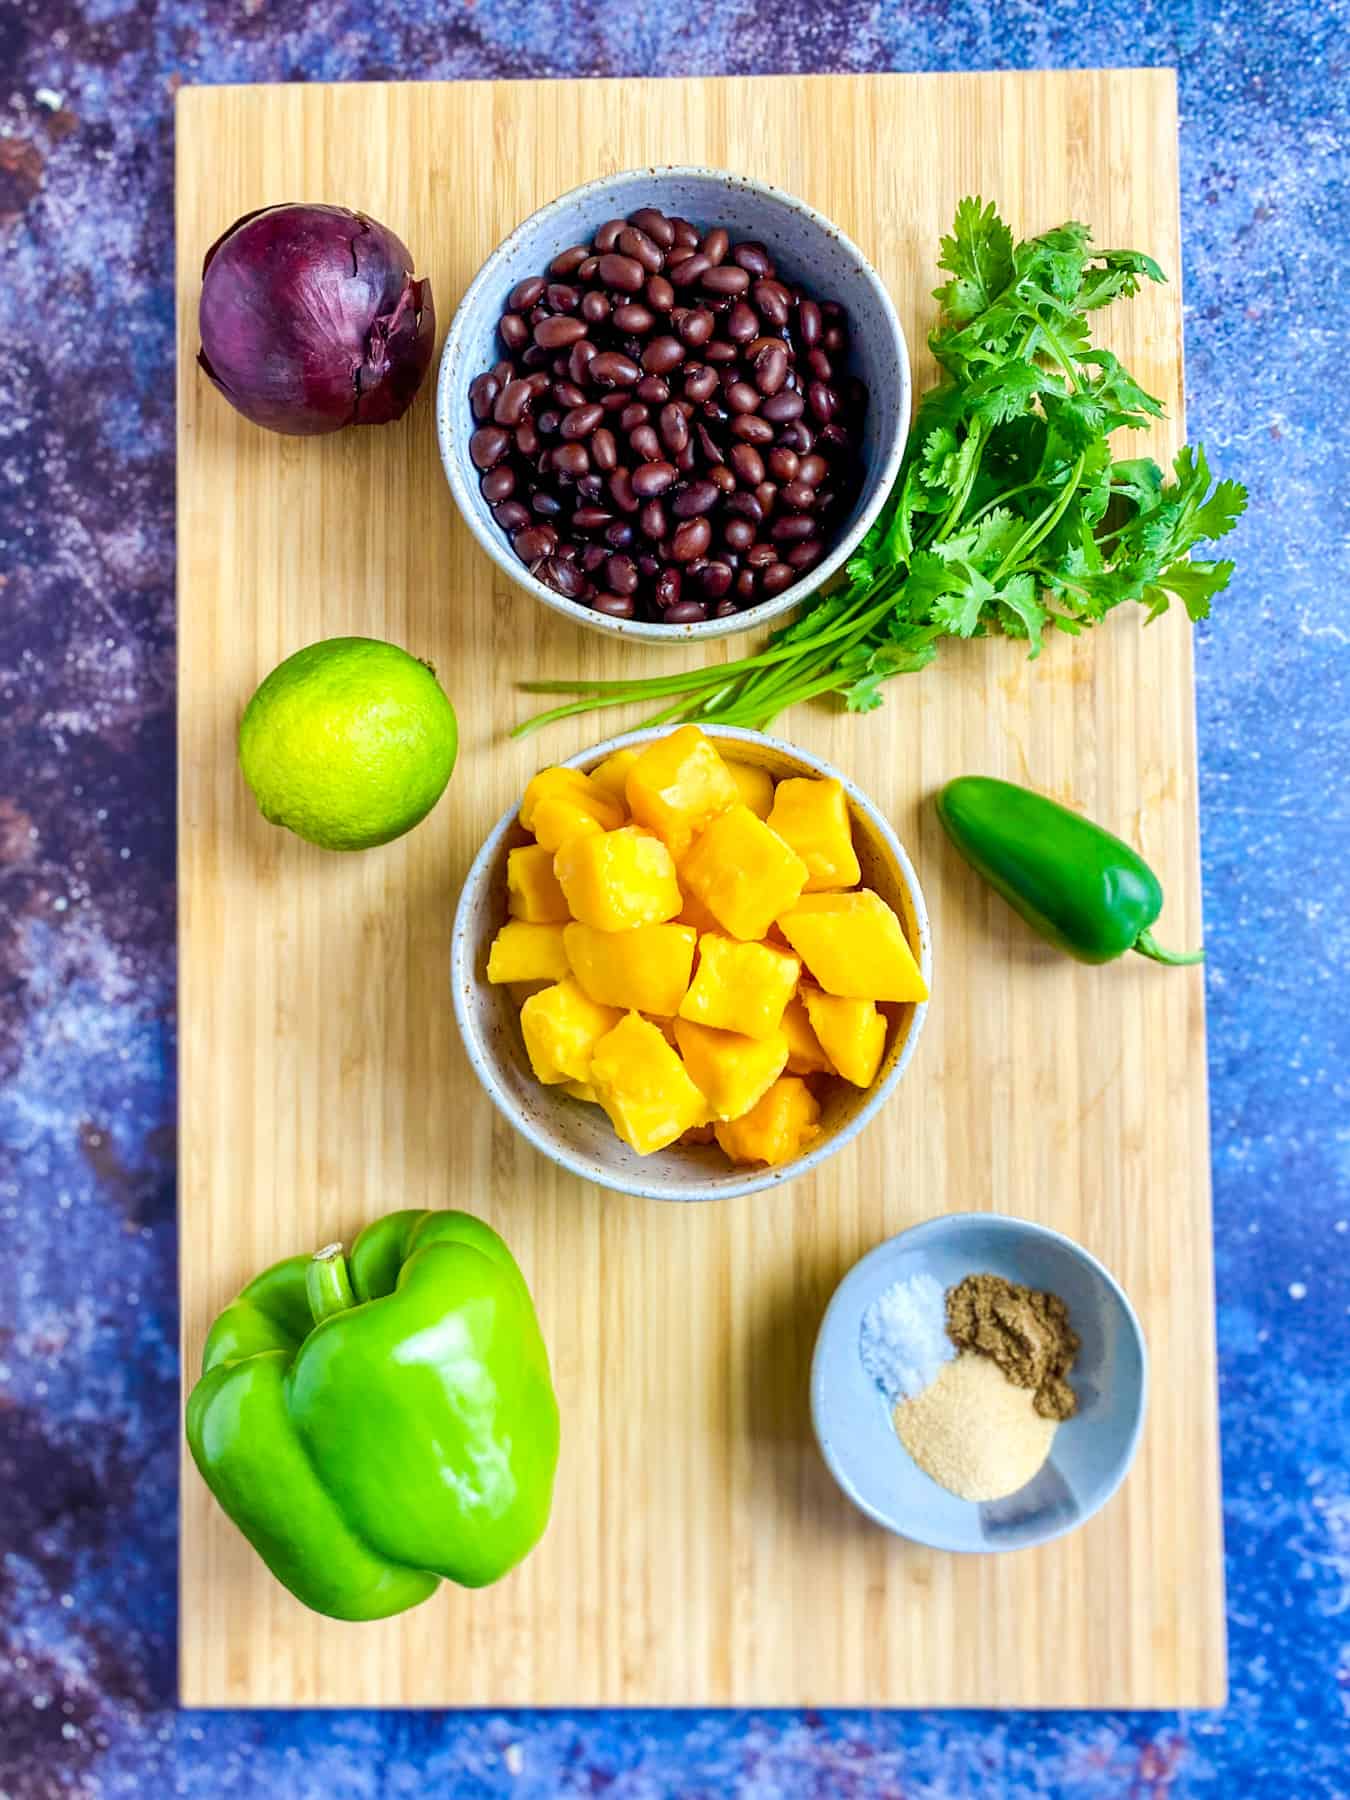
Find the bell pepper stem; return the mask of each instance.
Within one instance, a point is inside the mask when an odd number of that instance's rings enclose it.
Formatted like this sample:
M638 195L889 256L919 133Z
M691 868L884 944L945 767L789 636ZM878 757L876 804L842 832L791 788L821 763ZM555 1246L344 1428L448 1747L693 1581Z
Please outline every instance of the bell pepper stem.
M315 1252L306 1272L306 1295L315 1325L321 1324L326 1319L354 1306L356 1302L341 1243L332 1243Z
M1155 941L1150 931L1142 931L1133 946L1135 951L1161 964L1168 966L1184 966L1202 963L1206 959L1203 948L1193 952L1175 952L1167 950Z

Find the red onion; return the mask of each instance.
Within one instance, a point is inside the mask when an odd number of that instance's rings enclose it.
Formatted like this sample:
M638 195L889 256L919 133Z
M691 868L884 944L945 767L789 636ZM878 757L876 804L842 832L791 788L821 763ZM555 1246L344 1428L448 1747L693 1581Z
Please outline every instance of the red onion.
M392 231L360 213L328 205L283 204L245 214L206 252L199 314L200 366L235 408L260 426L291 435L317 435L355 424L384 424L401 417L413 399L430 363L436 328L430 281L413 279L411 253Z

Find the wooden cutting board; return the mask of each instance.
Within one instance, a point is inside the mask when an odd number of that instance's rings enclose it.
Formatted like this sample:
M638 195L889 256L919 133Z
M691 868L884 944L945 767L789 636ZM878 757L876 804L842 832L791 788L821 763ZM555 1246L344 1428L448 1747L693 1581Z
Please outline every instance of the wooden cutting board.
M554 1519L540 1550L495 1589L443 1592L402 1619L353 1627L309 1615L270 1578L183 1457L181 1687L187 1705L796 1704L1151 1707L1220 1705L1225 1678L1202 975L1144 963L1085 969L1046 951L952 854L929 804L944 779L975 770L1033 782L1142 845L1167 886L1166 941L1200 936L1192 653L1185 621L1121 615L1077 644L1057 640L1034 666L1009 642L955 647L863 721L800 707L779 729L846 768L889 813L915 859L934 920L936 996L917 1059L881 1120L811 1181L725 1204L685 1207L620 1199L557 1173L498 1118L466 1065L447 993L447 942L458 885L477 844L535 767L596 741L623 721L579 722L516 745L503 732L527 707L516 678L667 670L695 655L628 650L571 627L498 576L456 516L435 452L431 384L402 425L304 442L259 432L235 415L194 368L199 271L205 247L242 211L281 200L338 201L372 211L412 244L444 322L488 251L533 207L587 177L651 161L700 161L768 178L819 207L862 245L891 286L925 386L937 243L963 193L994 197L1019 234L1079 217L1105 242L1148 249L1174 279L1103 318L1104 336L1172 412L1151 448L1165 458L1182 437L1176 99L1170 71L183 90L178 100L181 1057L181 1281L185 1380L195 1376L208 1321L256 1269L400 1205L467 1206L502 1229L532 1281L554 1360L565 1432ZM1125 1489L1090 1525L1038 1552L962 1560L906 1545L869 1524L832 1485L810 1437L806 1375L816 1327L835 1282L866 1249L918 1219L969 1207L1026 1214L1072 1235L1105 1261L1129 1290L1149 1337L1154 1381L1146 1438ZM262 823L236 770L232 741L256 682L296 647L341 632L387 637L433 660L460 713L461 761L447 798L420 831L366 856L327 856Z

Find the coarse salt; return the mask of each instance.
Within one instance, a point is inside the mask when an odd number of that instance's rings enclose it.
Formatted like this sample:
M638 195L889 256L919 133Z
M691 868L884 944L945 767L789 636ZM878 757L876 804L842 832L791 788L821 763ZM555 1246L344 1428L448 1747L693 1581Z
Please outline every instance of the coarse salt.
M892 1407L901 1398L913 1398L933 1383L942 1367L956 1356L956 1349L946 1330L945 1289L933 1276L922 1273L892 1283L864 1312L860 1330L860 1356L864 1370Z

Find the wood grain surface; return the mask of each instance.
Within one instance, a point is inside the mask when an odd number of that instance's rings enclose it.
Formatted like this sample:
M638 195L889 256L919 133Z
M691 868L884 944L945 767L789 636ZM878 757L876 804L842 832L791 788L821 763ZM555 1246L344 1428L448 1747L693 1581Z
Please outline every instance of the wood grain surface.
M1175 94L1170 72L1077 73L186 90L178 96L181 1066L181 1279L185 1382L195 1375L208 1322L255 1270L400 1205L467 1206L502 1229L534 1285L559 1387L565 1443L550 1534L522 1568L490 1591L454 1591L385 1624L343 1625L307 1613L270 1577L183 1458L181 1686L186 1705L777 1704L1165 1707L1221 1704L1225 1683L1202 975L1143 962L1088 970L1045 950L954 856L935 823L930 796L952 774L980 771L1033 782L1139 843L1165 881L1167 942L1200 935L1192 654L1184 619L1124 616L1030 665L1011 642L949 648L933 671L892 684L884 710L863 720L801 707L778 729L847 769L887 811L914 857L934 921L935 1003L914 1064L889 1108L855 1146L789 1190L699 1208L628 1201L560 1175L510 1131L478 1088L459 1046L447 989L448 933L458 885L478 842L535 768L637 720L579 721L518 745L503 734L529 704L512 685L522 676L666 671L697 656L614 646L570 626L500 578L457 518L435 452L431 383L403 424L305 442L259 432L233 413L193 366L202 251L242 211L280 200L334 200L369 210L406 238L433 284L442 326L488 251L533 207L587 177L650 161L702 161L768 178L819 207L864 247L891 286L925 386L937 243L963 193L994 197L1019 234L1083 218L1104 242L1148 249L1174 280L1103 317L1103 335L1172 412L1151 448L1168 455L1180 439L1182 389ZM1072 1234L1121 1278L1147 1329L1154 1380L1143 1450L1121 1494L1086 1528L1037 1552L964 1559L921 1551L874 1528L832 1486L809 1432L806 1377L815 1331L834 1284L861 1253L916 1220L970 1207L1020 1213ZM259 679L296 647L341 632L387 637L433 660L459 711L463 749L449 794L425 826L383 851L325 856L261 821L238 773L232 744L241 710Z

